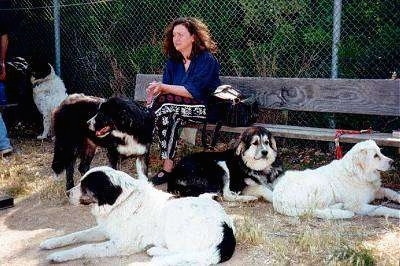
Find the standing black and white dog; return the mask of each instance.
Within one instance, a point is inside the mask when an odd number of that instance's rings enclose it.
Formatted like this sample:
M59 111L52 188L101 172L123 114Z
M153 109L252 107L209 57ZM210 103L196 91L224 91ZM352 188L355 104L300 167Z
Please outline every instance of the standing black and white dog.
M269 186L282 171L281 163L277 161L277 150L276 143L270 132L263 127L250 127L241 135L239 143L236 148L221 152L202 152L189 155L181 159L172 171L171 176L168 182L168 191L184 196L195 196L207 192L222 192L224 200L231 201L240 201L244 202L254 200L260 197L268 201L272 202L272 192Z
M64 100L54 113L54 121L55 141L52 168L58 177L65 169L66 173L66 188L68 190L74 186L74 166L78 156L80 159L79 170L82 175L89 169L96 150L97 145L107 149L107 154L111 167L119 169L121 160L129 156L134 155L138 156L137 161L137 171L140 177L147 176L147 158L151 141L153 124L153 116L148 110L129 100L116 97L112 98L107 101L101 98L89 96L82 94L72 94Z
M132 101L127 98L117 97L112 97L100 105L96 115L88 121L89 129L95 132L97 138L103 138L111 135L113 138L118 140L116 147L118 154L125 157L136 156L136 167L139 178L147 179L147 171L148 159L154 125L154 114L148 109L136 102Z
M97 225L89 229L67 235L46 240L40 245L40 249L52 249L82 242L95 242L56 252L49 255L48 260L55 262L62 262L82 258L106 257L127 255L147 250L148 255L153 256L152 265L206 265L215 264L229 260L234 253L236 242L234 235L234 228L231 220L220 204L206 196L175 199L172 195L156 189L147 181L135 179L125 173L105 166L92 168L83 176L80 183L69 192L70 202L74 205L82 204L87 205L92 204L92 214L96 217Z
M52 66L48 63L42 60L35 60L29 64L29 70L31 75L31 79L33 94L33 99L39 111L42 115L43 128L43 132L36 139L43 139L47 138L49 134L52 127L52 113L61 103L67 96L66 88L63 82L60 77L56 75L54 70Z

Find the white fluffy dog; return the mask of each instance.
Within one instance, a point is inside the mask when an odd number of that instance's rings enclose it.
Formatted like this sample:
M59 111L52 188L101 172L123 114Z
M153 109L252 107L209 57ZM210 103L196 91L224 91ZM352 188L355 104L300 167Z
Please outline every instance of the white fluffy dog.
M374 216L382 216L400 218L400 210L393 209L382 206L370 205L369 203L375 199L386 197L389 199L400 203L400 194L392 190L381 187L380 171L385 171L389 169L393 161L381 153L379 148L373 140L367 140L354 145L350 151L340 160L335 160L329 164L313 170L308 169L303 171L287 171L276 184L273 193L273 208L280 213L292 216L296 216L307 214L320 218L331 219L351 218L356 214Z
M52 238L45 241L39 246L43 249L51 249L82 242L98 242L91 244L87 244L50 254L47 259L54 262L61 262L81 258L106 257L133 254L147 249L147 253L153 257L152 262L157 265L206 265L219 263L228 260L234 252L236 243L232 221L224 211L220 204L206 196L175 199L172 195L156 189L147 181L134 179L126 173L104 166L91 169L82 178L80 184L71 189L69 194L70 202L75 205L82 204L92 204L92 214L96 217L97 226L86 230L59 237Z
M52 124L52 113L55 108L59 106L62 101L67 97L66 89L64 84L60 77L56 75L52 66L46 62L36 61L29 66L31 71L31 81L33 88L33 99L39 111L43 117L43 132L36 139L44 139L48 137Z

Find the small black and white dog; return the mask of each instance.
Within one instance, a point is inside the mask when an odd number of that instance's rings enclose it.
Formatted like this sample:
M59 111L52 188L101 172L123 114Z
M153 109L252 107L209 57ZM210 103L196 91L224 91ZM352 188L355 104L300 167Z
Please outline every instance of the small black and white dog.
M66 90L64 83L60 77L56 74L52 66L48 62L41 60L35 59L29 64L28 69L31 75L30 79L32 84L33 95L33 99L37 108L42 115L43 132L36 139L43 139L47 138L50 134L52 127L52 113L61 103L64 99L68 96Z
M137 171L140 177L147 176L147 158L151 141L153 124L153 117L151 113L144 108L133 102L126 99L116 97L112 98L107 101L101 98L89 96L82 94L73 94L68 96L54 112L54 125L55 141L52 168L58 178L65 169L66 173L66 189L69 190L74 186L74 166L78 156L80 159L78 170L82 175L89 169L97 147L100 146L106 148L110 166L116 169L120 168L120 161L132 155L137 155Z
M54 252L46 258L51 262L62 262L84 258L106 257L128 255L143 251L152 257L151 265L212 265L229 260L235 251L236 241L234 234L235 229L231 219L219 203L213 200L207 194L199 197L176 198L172 195L156 189L147 181L133 178L126 173L103 166L90 169L82 178L80 183L68 192L70 201L73 205L91 205L93 214L98 224L91 228L70 234L49 239L41 243L40 248L48 250L84 242L86 244Z
M37 113L35 109L40 112L43 127L43 131L36 139L44 139L51 135L52 125L52 113L67 96L66 88L62 80L55 72L52 66L46 61L41 58L35 57L31 59L27 60L21 57L13 57L7 63L7 83L11 90L7 91L7 95L10 96L10 102L20 104L19 108L23 108L22 116L32 116L32 110L34 114ZM37 119L27 119L31 122ZM25 96L29 94L29 101Z
M231 201L240 201L244 202L254 200L260 197L268 201L272 202L272 193L270 186L282 171L282 167L280 163L277 159L277 149L275 140L269 131L263 127L250 127L243 132L236 148L227 150L222 152L203 152L191 154L181 159L174 168L168 182L168 191L183 196L196 196L208 192L222 192L224 200Z

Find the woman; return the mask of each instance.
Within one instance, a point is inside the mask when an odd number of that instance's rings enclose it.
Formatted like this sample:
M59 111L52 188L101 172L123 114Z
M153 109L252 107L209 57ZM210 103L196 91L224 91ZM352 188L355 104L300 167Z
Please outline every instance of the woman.
M165 31L163 45L163 50L168 59L164 70L162 82L151 82L147 89L148 94L157 96L154 100L151 107L154 112L156 117L155 126L160 142L161 158L164 160L163 167L152 179L153 184L160 184L166 182L173 167L173 159L175 155L176 143L178 139L178 129L182 127L187 121L204 121L206 114L206 104L208 96L220 85L219 74L219 64L212 53L215 53L217 48L216 44L212 39L208 27L198 19L188 17L186 18L178 18L168 25Z

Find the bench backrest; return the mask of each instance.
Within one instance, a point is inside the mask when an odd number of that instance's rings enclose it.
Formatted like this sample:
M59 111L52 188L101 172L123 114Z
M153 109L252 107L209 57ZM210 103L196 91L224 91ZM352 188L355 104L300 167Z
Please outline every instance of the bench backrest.
M229 84L242 90L246 93L256 94L262 108L280 109L298 111L363 114L393 116L400 116L400 80L366 79L330 79L308 78L279 78L257 77L239 77L221 76L221 84ZM145 74L137 74L136 79L135 94L134 99L144 102L148 83L154 80L161 81L162 79L161 75Z

